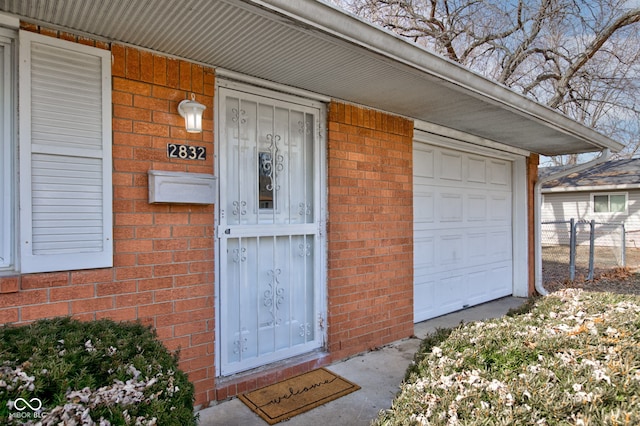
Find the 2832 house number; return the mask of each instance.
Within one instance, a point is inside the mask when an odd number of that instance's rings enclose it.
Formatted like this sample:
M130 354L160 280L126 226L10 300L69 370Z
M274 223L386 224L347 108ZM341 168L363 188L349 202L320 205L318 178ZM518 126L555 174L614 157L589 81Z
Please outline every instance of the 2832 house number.
M195 146L178 144L168 143L167 146L167 154L168 158L175 158L193 160L206 160L206 147L202 146Z

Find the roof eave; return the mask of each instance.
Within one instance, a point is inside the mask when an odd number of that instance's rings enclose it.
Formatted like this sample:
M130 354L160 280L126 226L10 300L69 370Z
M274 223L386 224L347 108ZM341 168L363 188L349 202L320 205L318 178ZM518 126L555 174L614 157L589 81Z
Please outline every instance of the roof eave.
M614 152L622 151L624 145L609 138L559 112L520 95L508 88L485 78L455 63L433 53L391 32L372 25L351 14L338 9L334 6L320 1L292 2L288 0L243 0L247 2L303 23L314 29L319 30L400 63L404 64L439 80L461 92L511 111L519 115L530 117L558 131L584 141L593 146L593 150L567 150L566 154L599 151L607 148ZM413 117L427 122L429 117Z

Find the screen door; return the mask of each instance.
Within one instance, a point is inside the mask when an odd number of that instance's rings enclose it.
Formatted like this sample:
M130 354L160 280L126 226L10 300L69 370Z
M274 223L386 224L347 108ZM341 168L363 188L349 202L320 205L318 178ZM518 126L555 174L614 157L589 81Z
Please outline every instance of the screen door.
M318 145L320 109L305 105L220 87L218 91L219 101L219 172L220 184L218 230L220 264L218 281L220 322L219 326L221 375L227 375L314 350L323 345L321 290L321 243L320 174Z

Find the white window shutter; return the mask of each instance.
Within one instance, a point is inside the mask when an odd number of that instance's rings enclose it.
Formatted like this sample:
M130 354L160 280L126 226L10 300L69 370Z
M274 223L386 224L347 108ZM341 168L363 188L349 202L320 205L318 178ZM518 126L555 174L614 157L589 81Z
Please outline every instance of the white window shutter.
M111 132L111 55L108 51L22 31L19 36L20 48L19 86L20 160L20 271L25 272L37 272L112 267L113 248L112 239Z

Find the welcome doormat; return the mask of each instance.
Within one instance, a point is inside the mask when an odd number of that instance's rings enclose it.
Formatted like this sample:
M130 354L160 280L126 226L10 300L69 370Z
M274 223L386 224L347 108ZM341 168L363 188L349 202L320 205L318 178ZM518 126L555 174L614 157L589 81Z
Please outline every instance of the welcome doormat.
M239 395L239 399L271 425L290 418L360 389L359 386L339 376L324 368L320 368L312 371L254 391Z

